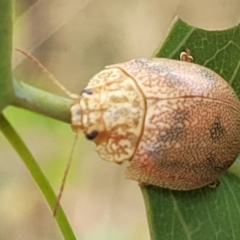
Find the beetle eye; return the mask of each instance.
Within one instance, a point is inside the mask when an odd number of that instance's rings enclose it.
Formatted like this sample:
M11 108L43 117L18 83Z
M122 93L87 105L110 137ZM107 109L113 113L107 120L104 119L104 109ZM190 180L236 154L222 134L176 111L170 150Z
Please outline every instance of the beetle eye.
M88 140L92 140L96 138L98 134L98 131L94 130L89 133L86 133L85 135Z
M79 94L83 95L81 94L85 93L89 95L93 94L92 90L90 89L85 89Z

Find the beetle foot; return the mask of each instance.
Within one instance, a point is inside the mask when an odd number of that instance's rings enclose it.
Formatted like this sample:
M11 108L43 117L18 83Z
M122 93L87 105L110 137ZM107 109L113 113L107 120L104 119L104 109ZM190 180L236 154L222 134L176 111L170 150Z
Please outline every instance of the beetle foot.
M188 49L184 50L186 51L181 52L180 56L180 60L182 61L189 62L193 62L193 57L191 55L191 51Z
M208 187L214 188L218 187L220 185L220 181L218 179L214 181L207 185L210 186Z

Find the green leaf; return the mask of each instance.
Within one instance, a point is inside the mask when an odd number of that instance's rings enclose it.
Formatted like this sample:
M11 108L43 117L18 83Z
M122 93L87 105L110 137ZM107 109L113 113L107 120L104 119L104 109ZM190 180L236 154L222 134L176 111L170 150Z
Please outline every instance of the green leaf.
M194 62L207 67L213 70L221 76L228 82L231 84L240 99L240 29L240 25L224 30L209 31L191 26L184 22L180 19L176 19L174 22L169 34L162 45L159 50L156 51L155 57L178 59L179 60L180 53L184 50L189 49L194 59Z
M14 95L13 94L13 89L11 79L11 61L12 39L12 1L10 0L0 0L0 14L1 18L0 27L0 111L2 111L12 100Z
M240 222L240 183L239 179L240 175L240 166L236 162L225 175L221 177L221 183L219 187L214 189L207 187L191 191L173 191L151 186L145 186L141 187L146 206L151 236L152 240L167 240L171 239L184 240L203 240L214 240L239 239L240 234L240 230L239 226ZM195 63L206 66L219 74L232 85L238 96L240 96L240 71L239 67L240 51L240 25L232 28L221 31L208 31L191 26L179 19L177 19L174 23L166 39L159 50L156 53L156 57L161 57L179 59L180 53L188 48L191 52Z
M33 156L28 149L20 137L5 117L1 113L0 118L0 129L5 136L22 159L24 163L29 171L31 175L40 189L45 198L45 199L50 207L50 209L54 209L57 199L52 188L50 184L42 172L39 166ZM56 221L63 235L65 240L75 240L76 238L66 217L60 205L56 217Z
M190 191L173 191L165 189L161 189L150 186L142 189L143 194L146 202L147 212L152 239L177 239L212 240L216 239L220 240L233 239L238 239L240 235L239 221L240 215L240 199L236 193L240 191L239 179L229 172L221 180L221 185L217 188L213 189L206 187L198 190Z

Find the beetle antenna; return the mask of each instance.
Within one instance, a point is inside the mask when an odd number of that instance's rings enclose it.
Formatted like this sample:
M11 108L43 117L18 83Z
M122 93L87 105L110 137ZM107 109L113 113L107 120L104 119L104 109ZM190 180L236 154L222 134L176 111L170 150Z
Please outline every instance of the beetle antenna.
M78 131L75 135L74 141L71 149L70 154L66 167L64 171L64 173L60 188L58 193L57 198L53 211L53 216L56 217L57 211L60 204L60 202L65 185L67 176L68 175L71 164L73 157L74 150L76 146L77 141L78 141L79 134Z
M68 91L65 86L62 85L54 76L40 61L30 54L23 50L18 48L16 48L16 52L17 51L21 53L31 60L41 69L42 69L43 73L58 87L66 94L71 98L73 99L77 99L80 97L76 94L74 94Z

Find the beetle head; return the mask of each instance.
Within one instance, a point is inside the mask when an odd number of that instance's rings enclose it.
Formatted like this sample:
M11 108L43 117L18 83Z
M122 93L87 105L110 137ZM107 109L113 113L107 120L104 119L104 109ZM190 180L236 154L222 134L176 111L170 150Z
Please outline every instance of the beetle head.
M117 163L121 163L125 160L131 159L136 149L141 134L144 116L145 114L145 106L144 99L134 80L119 68L110 68L100 72L91 79L87 87L82 92L79 100L74 103L71 108L72 122L72 128L76 131L82 131L85 135L87 139L94 141L97 146L96 148L100 156L107 161L112 161Z

